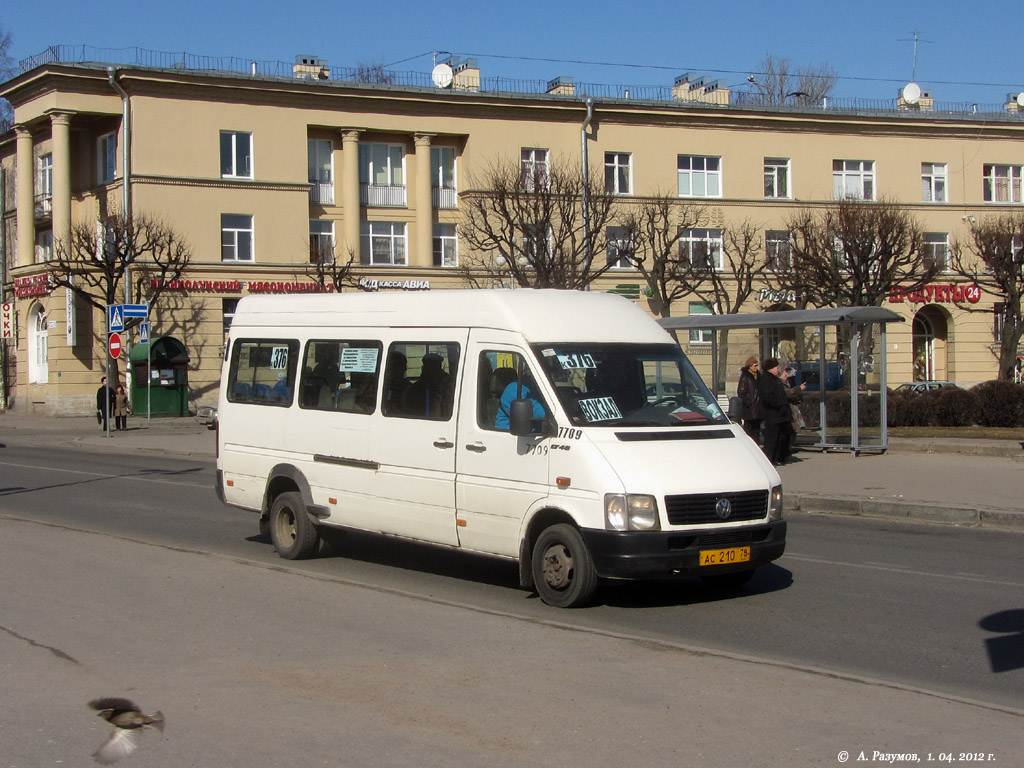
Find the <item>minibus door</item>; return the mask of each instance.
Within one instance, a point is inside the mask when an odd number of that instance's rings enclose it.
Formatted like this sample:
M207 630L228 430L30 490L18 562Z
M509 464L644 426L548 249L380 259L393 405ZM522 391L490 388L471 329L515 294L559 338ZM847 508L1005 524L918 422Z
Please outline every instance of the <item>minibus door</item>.
M534 503L548 495L548 439L539 434L519 437L509 433L508 402L518 397L534 400L535 415L550 413L523 350L511 344L496 341L506 334L490 330L471 332L459 421L456 461L456 495L459 544L467 549L518 557L518 539L523 518ZM518 337L514 334L507 334L510 341Z

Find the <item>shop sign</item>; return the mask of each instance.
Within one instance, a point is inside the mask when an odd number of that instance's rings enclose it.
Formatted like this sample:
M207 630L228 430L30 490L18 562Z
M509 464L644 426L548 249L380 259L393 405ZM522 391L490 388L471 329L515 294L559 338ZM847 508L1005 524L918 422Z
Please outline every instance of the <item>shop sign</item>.
M0 308L0 328L2 328L2 338L7 339L11 339L16 338L15 331L15 311L14 304L10 302L4 302Z
M357 286L363 290L374 291L386 289L405 290L430 290L430 285L429 280L380 280L368 278L361 278Z
M46 273L27 277L14 278L14 282L15 296L20 298L47 295L51 289L49 275Z
M978 303L981 298L981 288L976 284L965 285L961 284L935 284L926 286L914 291L907 291L898 287L891 291L888 298L889 302L896 303L949 303L953 304Z
M799 298L803 298L793 290L778 290L767 288L762 288L759 292L758 300L762 302L767 302L771 304L786 303L795 304Z

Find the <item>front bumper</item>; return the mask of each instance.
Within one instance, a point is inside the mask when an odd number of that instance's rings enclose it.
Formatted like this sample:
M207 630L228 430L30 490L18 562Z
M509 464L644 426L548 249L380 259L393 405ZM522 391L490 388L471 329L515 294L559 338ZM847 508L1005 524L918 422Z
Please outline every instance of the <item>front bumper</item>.
M625 532L582 528L581 533L591 553L599 576L609 578L654 578L679 575L716 574L747 570L766 564L782 556L784 551L787 523L785 520L724 530ZM752 559L743 563L700 567L698 554L703 550L722 549L749 545Z

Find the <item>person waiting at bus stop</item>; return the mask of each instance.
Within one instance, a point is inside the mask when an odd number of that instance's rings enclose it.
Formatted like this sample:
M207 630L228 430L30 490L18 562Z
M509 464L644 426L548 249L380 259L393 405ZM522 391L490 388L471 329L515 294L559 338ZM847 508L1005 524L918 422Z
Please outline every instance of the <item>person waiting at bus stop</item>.
M785 463L789 456L792 431L792 413L789 396L781 378L780 364L778 358L767 358L761 364L762 372L758 379L758 385L764 422L764 435L763 450L773 465L778 466Z

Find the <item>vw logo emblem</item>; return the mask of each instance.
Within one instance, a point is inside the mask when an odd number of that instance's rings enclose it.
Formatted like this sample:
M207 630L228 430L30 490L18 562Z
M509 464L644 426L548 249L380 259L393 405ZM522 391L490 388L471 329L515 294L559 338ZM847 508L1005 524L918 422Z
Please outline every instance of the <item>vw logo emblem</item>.
M716 515L722 520L726 520L731 516L732 510L732 506L730 500L727 498L721 498L716 502L715 509Z

